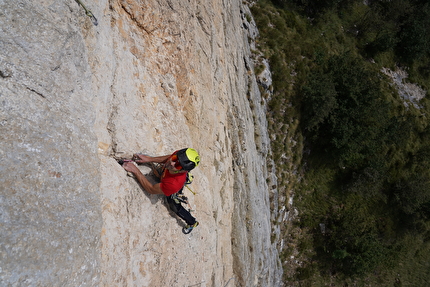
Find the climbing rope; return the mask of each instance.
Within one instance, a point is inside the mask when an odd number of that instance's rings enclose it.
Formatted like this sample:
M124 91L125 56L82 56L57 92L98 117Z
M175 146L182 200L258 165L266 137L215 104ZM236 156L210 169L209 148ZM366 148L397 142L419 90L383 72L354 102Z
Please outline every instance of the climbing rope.
M95 26L99 25L98 24L98 22L96 18L92 12L88 9L86 7L80 0L74 0L83 7L87 16L90 17L90 18Z

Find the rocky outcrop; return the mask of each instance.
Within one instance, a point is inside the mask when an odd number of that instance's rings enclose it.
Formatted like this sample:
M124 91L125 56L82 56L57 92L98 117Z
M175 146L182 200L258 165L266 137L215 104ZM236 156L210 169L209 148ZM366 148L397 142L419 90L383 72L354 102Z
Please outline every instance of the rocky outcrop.
M3 285L184 286L279 286L281 274L275 247L270 241L271 226L265 161L269 148L264 111L264 100L260 96L253 71L248 40L256 30L251 30L250 13L246 5L239 1L174 1L104 0L85 3L99 21L95 27L78 2L46 0L37 2L6 0L0 3L0 115L1 191L0 199L2 234L0 241L1 262L0 279ZM146 193L117 163L113 157L129 156L136 151L161 156L187 146L197 149L203 161L193 173L195 178L191 188L198 194L187 191L200 226L187 236L181 232L182 223L166 207L163 197ZM146 167L140 167L144 173L150 173Z

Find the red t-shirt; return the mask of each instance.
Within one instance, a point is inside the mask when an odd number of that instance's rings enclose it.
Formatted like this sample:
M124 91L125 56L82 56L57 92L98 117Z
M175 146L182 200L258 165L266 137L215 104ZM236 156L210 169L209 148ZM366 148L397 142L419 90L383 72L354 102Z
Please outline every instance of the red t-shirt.
M177 192L184 186L186 179L187 173L179 173L171 174L166 168L161 178L160 187L163 192L166 196L169 196Z

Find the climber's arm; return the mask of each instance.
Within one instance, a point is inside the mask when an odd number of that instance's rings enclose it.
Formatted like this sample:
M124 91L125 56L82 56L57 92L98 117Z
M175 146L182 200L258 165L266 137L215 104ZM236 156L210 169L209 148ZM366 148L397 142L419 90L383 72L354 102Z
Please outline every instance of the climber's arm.
M123 164L123 168L127 171L132 173L136 178L136 179L140 184L148 193L153 194L164 194L161 189L159 183L155 184L150 183L148 180L132 162L126 162Z
M154 157L146 155L140 154L135 154L133 157L136 163L147 163L151 162L158 163L163 163L167 161L167 160L171 155L160 156Z

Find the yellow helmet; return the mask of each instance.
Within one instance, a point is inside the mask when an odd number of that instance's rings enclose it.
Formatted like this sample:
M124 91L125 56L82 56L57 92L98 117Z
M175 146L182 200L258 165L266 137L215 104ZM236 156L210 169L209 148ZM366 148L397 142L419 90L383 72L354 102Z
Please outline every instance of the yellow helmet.
M196 167L199 163L200 159L199 155L195 149L190 148L186 148L178 151L177 154L179 162L184 170L189 171Z

